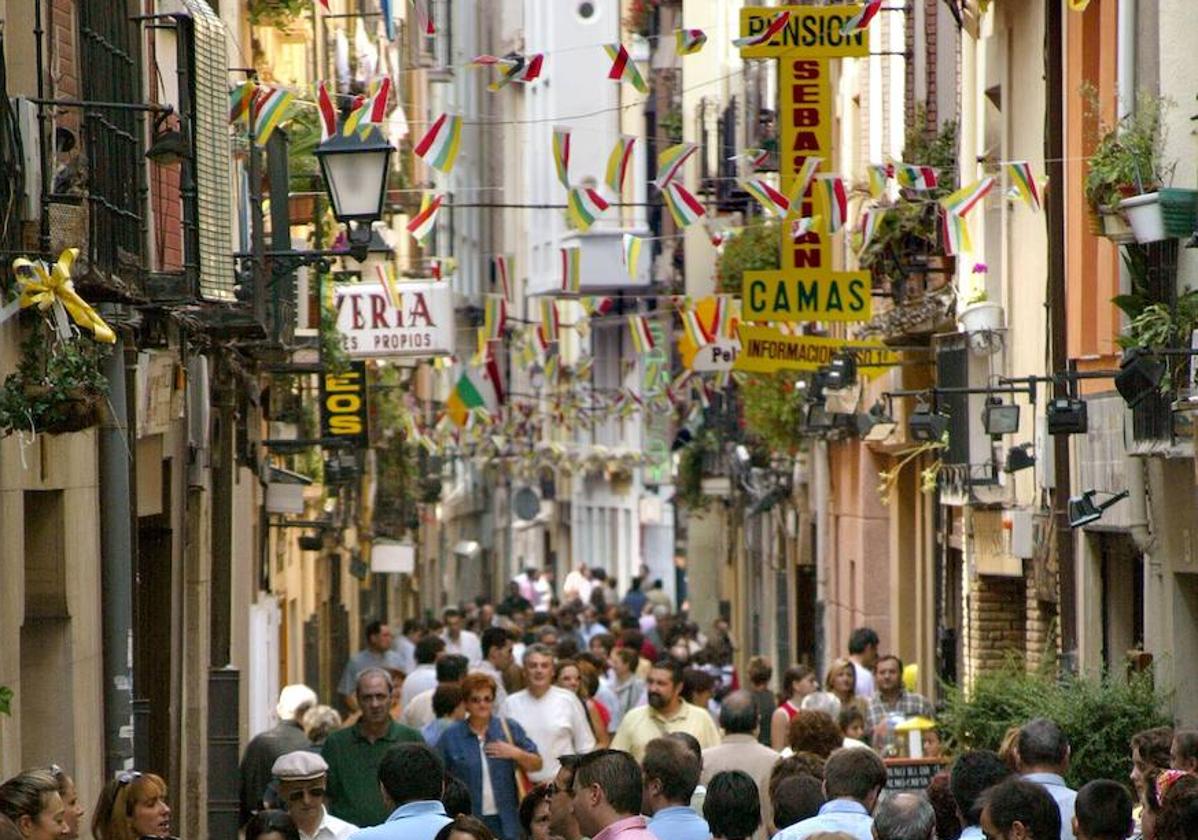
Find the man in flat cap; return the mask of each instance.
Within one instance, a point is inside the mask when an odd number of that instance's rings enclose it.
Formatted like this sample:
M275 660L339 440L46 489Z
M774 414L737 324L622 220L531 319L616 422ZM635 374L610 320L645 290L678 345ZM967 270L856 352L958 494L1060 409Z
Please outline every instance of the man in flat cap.
M258 734L248 743L239 767L240 785L240 825L244 826L253 815L263 809L265 795L271 780L271 767L279 757L291 751L309 748L310 744L301 723L304 713L317 704L317 696L311 688L302 684L286 685L281 691L276 708L278 724L273 728Z
M278 781L280 798L299 830L301 840L345 840L359 827L329 814L324 804L327 782L328 764L316 753L305 749L284 754L275 761L272 771Z

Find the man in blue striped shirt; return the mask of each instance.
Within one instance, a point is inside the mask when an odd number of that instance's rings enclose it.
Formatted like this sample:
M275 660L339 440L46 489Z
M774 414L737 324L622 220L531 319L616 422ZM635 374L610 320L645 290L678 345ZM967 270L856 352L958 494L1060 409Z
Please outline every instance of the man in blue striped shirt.
M708 824L704 818L690 808L691 798L700 779L701 759L681 741L668 737L659 737L648 742L642 763L643 785L643 812L651 817L647 825L648 830L659 840L708 840L711 835Z

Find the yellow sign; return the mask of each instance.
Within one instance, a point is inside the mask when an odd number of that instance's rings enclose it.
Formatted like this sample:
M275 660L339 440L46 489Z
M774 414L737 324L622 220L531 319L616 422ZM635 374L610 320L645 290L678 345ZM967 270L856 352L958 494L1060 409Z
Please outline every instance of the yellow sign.
M833 109L828 61L803 57L781 59L778 63L779 104L778 127L779 138L778 163L782 191L789 197L793 192L795 181L808 157L820 158L822 171L829 171L833 157L832 139ZM831 251L827 248L828 236L818 229L794 239L788 223L783 221L780 239L780 267L789 270L815 270L831 268ZM801 198L800 206L792 209L792 217L809 217L821 215L828 220L828 207L816 207L810 193Z
M750 372L772 373L781 370L814 371L829 364L835 354L849 348L853 349L862 377L872 378L899 361L898 355L879 342L852 342L841 339L807 336L788 336L775 328L741 325L739 329L741 348L732 369Z
M805 57L830 58L866 57L870 54L868 28L847 34L844 30L845 24L859 13L857 6L843 6L818 8L806 6L782 6L778 7L742 7L740 19L740 37L750 37L762 34L779 12L788 11L789 16L784 27L763 44L740 47L741 58L773 58L801 53Z
M871 278L869 272L831 272L756 271L744 273L742 286L743 316L745 321L841 321L852 322L868 320L871 316Z

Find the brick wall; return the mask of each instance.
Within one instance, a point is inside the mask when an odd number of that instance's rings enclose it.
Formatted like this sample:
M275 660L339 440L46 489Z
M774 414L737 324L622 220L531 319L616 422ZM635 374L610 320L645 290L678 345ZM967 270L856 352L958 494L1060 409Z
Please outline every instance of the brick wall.
M167 272L177 272L183 269L182 203L180 189L180 164L174 164L166 166L150 163L148 172L153 229L152 236L153 265L155 270ZM156 72L156 60L154 38L147 38L145 45L147 60L147 71L153 76ZM158 85L151 85L151 100L157 101ZM170 117L163 128L178 126L175 117Z
M1001 668L1012 650L1022 656L1025 652L1027 607L1025 582L1023 578L980 576L970 585L969 594L967 645L965 655L966 680L970 683L980 675Z
M57 99L80 99L80 85L78 73L78 20L75 0L52 0L49 9L49 18L46 22L47 39L46 52L50 97ZM54 129L61 128L71 133L75 140L75 150L56 156L55 169L70 162L83 146L83 139L80 132L81 112L76 108L66 108L51 112ZM51 141L56 143L56 138L52 134Z

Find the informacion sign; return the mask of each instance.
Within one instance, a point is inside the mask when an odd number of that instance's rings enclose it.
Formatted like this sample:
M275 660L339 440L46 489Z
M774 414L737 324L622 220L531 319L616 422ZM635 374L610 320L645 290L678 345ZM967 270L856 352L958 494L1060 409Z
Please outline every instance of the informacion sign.
M734 370L765 373L787 370L814 371L829 364L836 354L851 346L862 376L871 378L899 361L898 356L884 345L874 342L847 342L841 339L812 336L789 336L775 328L742 324L739 329L741 348L734 365Z
M394 306L386 290L378 283L356 283L338 284L334 293L338 328L343 337L346 351L351 358L427 357L452 354L454 347L453 301L449 284L441 282L402 282L398 284L399 307Z
M324 373L320 380L320 394L322 437L344 440L362 448L367 445L367 398L365 362L353 361L344 373Z
M744 273L742 289L742 312L746 321L862 321L871 318L871 280L869 272L832 272L759 271Z
M789 16L785 26L764 44L741 47L740 52L741 58L761 58L780 57L801 53L804 57L823 58L867 57L869 53L869 29L849 33L845 33L845 24L858 13L860 7L846 6L832 7L789 6L773 7L747 7L740 10L740 35L745 38L763 33L778 13L788 10Z

